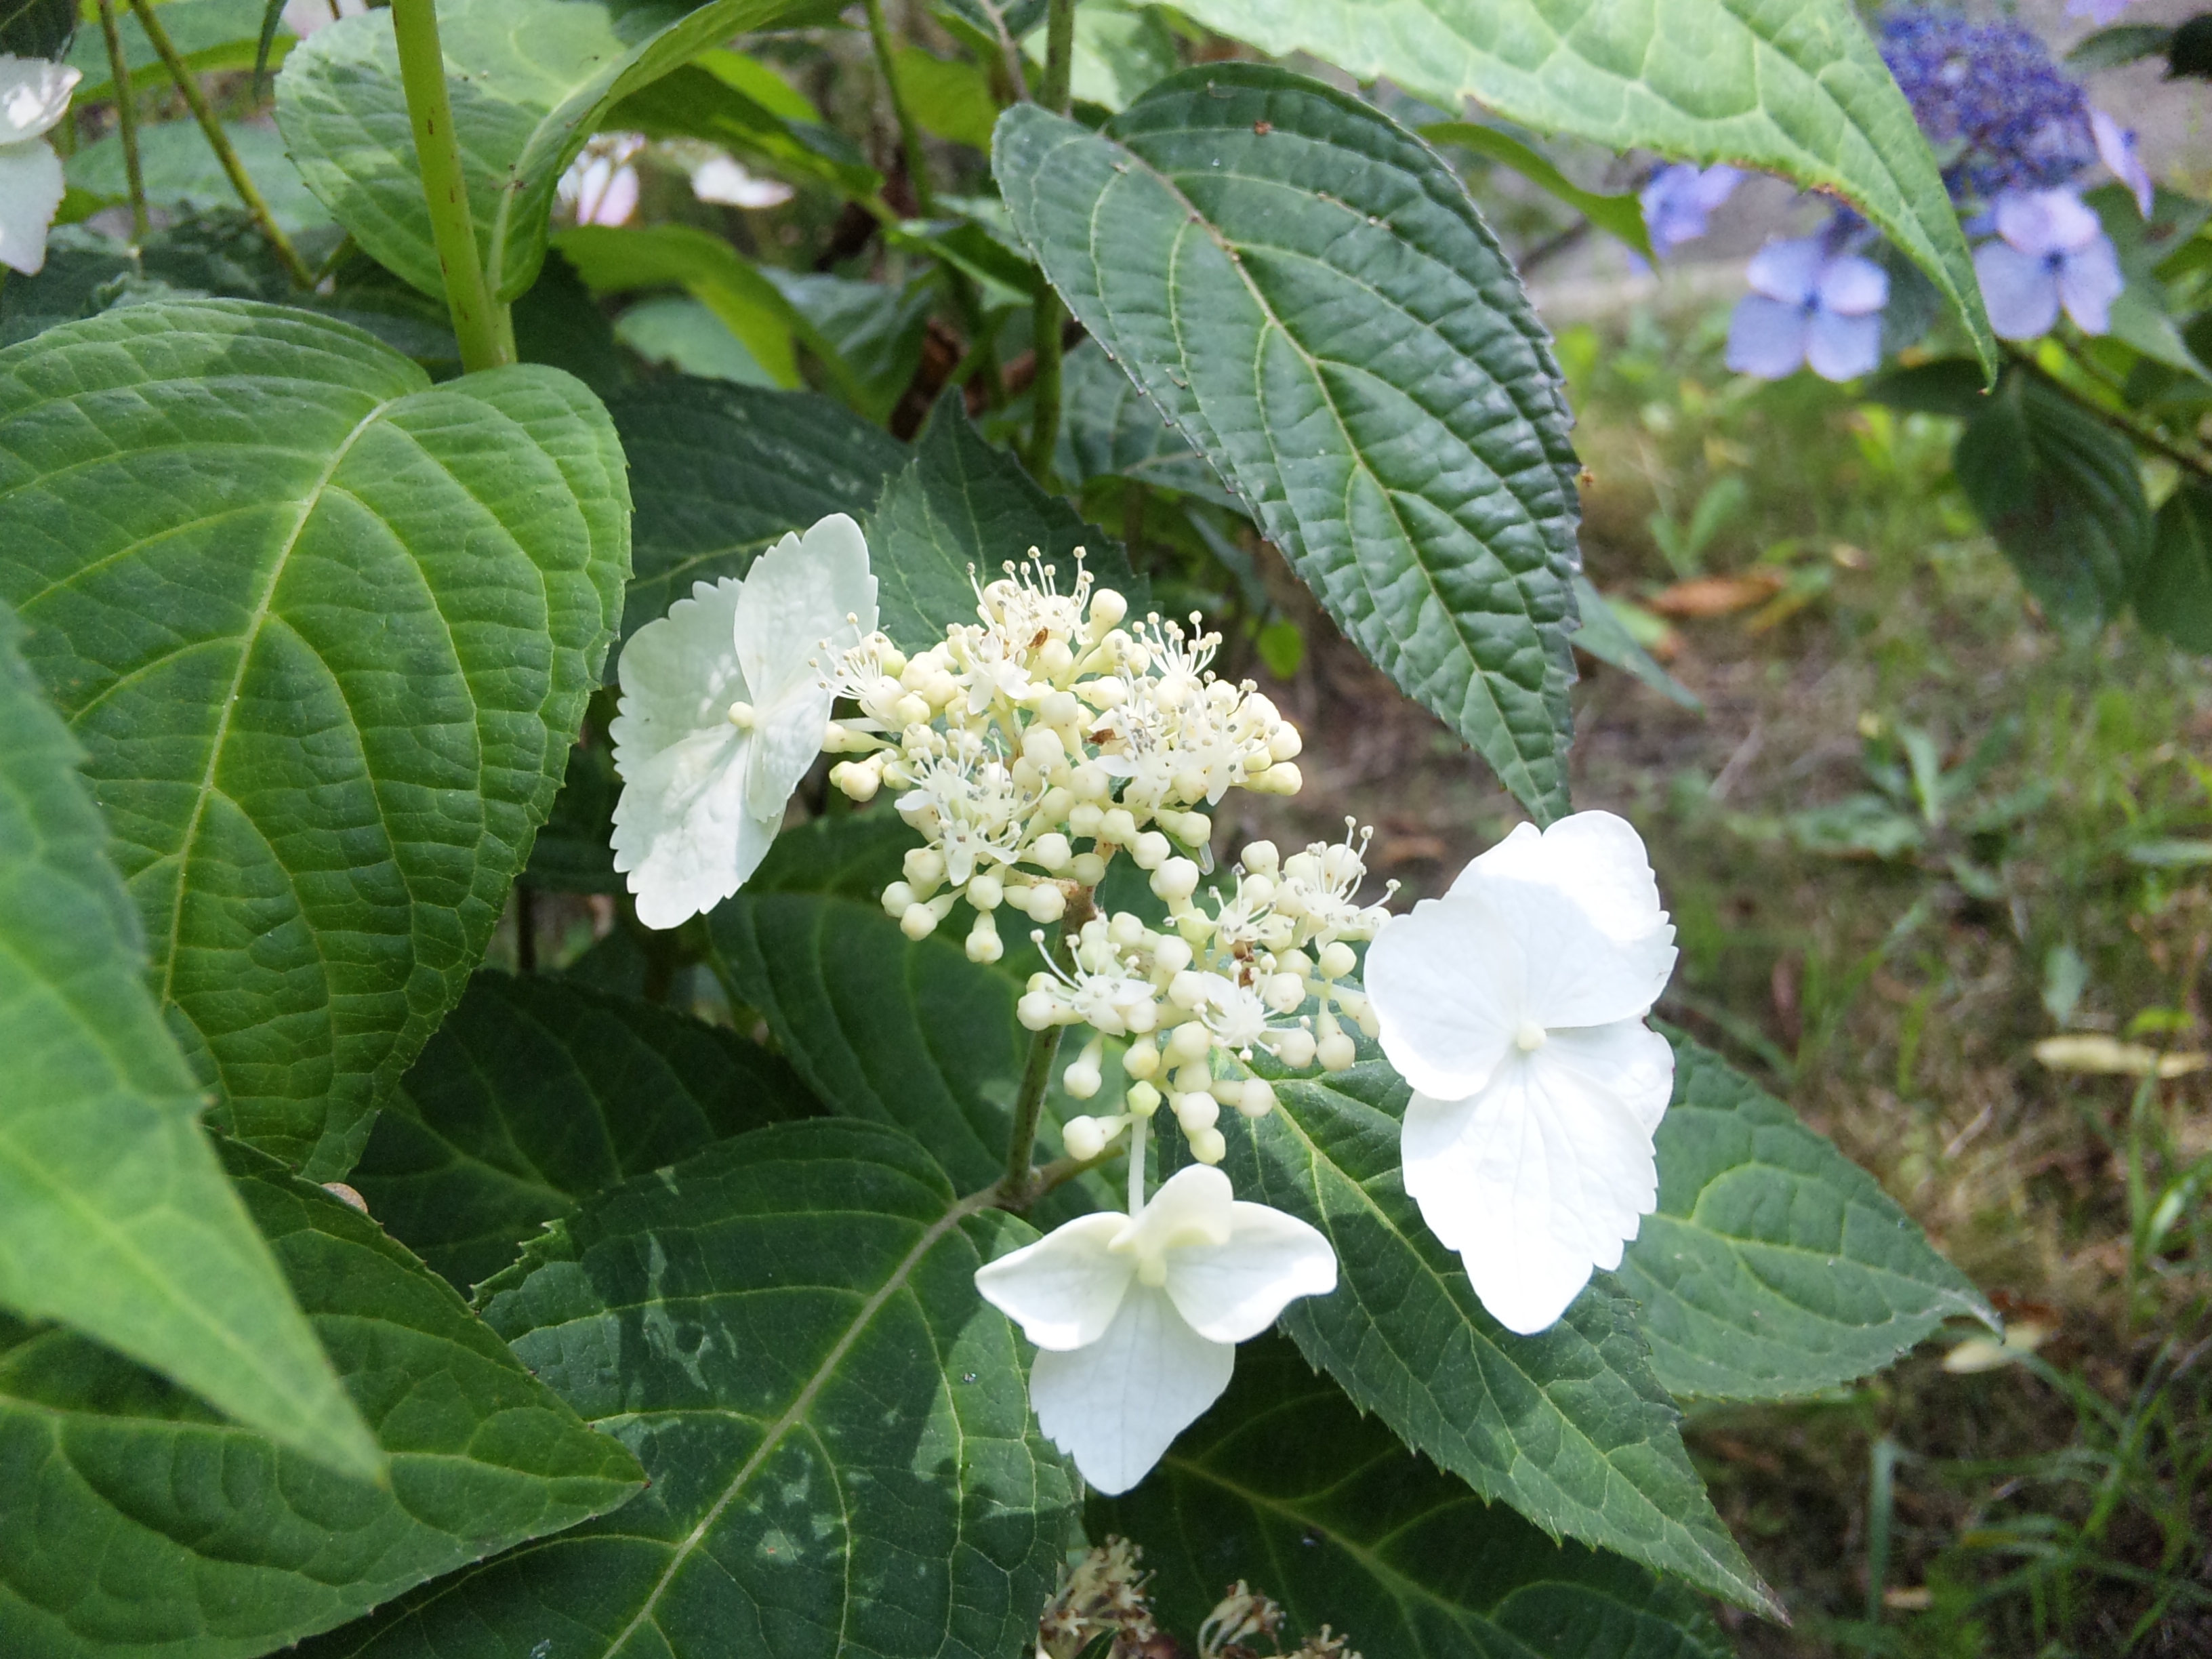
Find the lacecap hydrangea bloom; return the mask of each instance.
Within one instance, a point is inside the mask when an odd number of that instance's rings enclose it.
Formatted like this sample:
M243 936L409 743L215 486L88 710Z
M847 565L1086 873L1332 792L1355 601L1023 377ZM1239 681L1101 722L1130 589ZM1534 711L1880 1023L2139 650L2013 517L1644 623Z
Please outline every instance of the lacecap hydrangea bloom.
M63 164L46 136L64 118L81 71L46 59L0 54L0 265L26 275L36 275L43 267L49 230L65 191Z
M1880 362L1883 310L1888 300L1889 276L1878 264L1846 250L1847 238L1832 233L1769 243L1753 257L1746 274L1753 292L1740 301L1731 318L1725 359L1729 368L1765 379L1781 379L1804 365L1830 381L1846 381L1870 372Z
M1386 1056L1415 1090L1401 1131L1405 1185L1436 1237L1459 1254L1483 1305L1509 1330L1529 1334L1551 1326L1598 1268L1613 1269L1657 1197L1653 1133L1672 1097L1673 1051L1644 1021L1670 975L1677 951L1640 837L1622 818L1589 811L1566 817L1540 833L1526 823L1467 867L1443 898L1422 902L1391 924L1370 949L1365 975Z

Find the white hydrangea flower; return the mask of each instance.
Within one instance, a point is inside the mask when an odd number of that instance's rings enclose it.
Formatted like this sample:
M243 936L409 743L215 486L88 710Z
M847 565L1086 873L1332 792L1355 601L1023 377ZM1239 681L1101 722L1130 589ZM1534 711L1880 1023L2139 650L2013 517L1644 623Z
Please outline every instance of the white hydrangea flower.
M0 264L30 276L43 269L48 232L66 190L62 163L45 136L64 118L80 70L41 58L0 54Z
M1222 1395L1232 1376L1235 1345L1267 1329L1291 1299L1334 1289L1336 1261L1328 1242L1307 1223L1262 1205L1235 1200L1229 1178L1215 1168L1196 1164L1177 1172L1133 1217L1108 1212L1083 1217L978 1271L975 1282L984 1297L1015 1320L1040 1350L1031 1370L1031 1396L1041 1426L1097 1490L1111 1495L1129 1490L1155 1465L1177 1435Z
M1674 1057L1668 1043L1642 1023L1674 969L1673 935L1641 838L1624 819L1595 811L1572 815L1540 833L1527 823L1468 866L1443 899L1425 901L1390 925L1369 949L1365 983L1386 1056L1415 1089L1401 1136L1405 1183L1437 1238L1460 1253L1483 1304L1508 1329L1531 1334L1554 1323L1596 1267L1614 1268L1657 1195L1652 1134L1671 1098Z
M627 874L641 922L670 928L732 896L762 860L779 829L789 799L823 744L834 693L826 673L834 658L877 627L877 586L860 526L837 514L762 553L744 578L699 584L664 617L639 629L619 660L620 713L610 728L623 789L614 812L614 868Z

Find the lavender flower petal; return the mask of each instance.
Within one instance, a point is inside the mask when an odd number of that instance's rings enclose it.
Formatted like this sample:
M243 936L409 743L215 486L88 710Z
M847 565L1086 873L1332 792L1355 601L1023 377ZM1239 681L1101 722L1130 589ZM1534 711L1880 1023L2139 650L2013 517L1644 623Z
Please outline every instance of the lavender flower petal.
M1848 318L1859 318L1881 312L1887 303L1890 283L1888 274L1871 261L1856 256L1842 255L1831 259L1822 269L1817 288L1817 297L1821 311Z
M2101 234L2092 245L2066 255L2055 277L2055 289L2069 316L2086 334L2100 335L2108 331L2110 307L2125 287L2114 245Z
M1984 243L1974 252L1974 264L1993 331L2000 337L2013 340L2035 338L2047 332L2057 320L2060 303L2057 276L2044 258L2023 252L2003 240Z
M2118 122L2100 110L2091 110L2090 119L2098 152L2107 170L2133 194L2141 216L2148 220L2153 210L2155 187L2139 155L2136 135L2133 131L2121 128Z
M1847 316L1824 311L1813 313L1807 333L1805 356L1808 366L1824 379L1838 382L1853 380L1871 372L1881 361L1881 319L1879 313Z
M1729 368L1762 379L1777 380L1793 374L1804 360L1811 319L1808 307L1754 293L1741 299L1732 313L1725 361Z
M1769 241L1752 258L1747 270L1747 280L1755 294L1794 306L1803 306L1813 301L1827 256L1824 238L1815 237Z
M1998 235L2018 252L2034 257L2071 252L2086 246L2102 235L2102 224L2094 213L2068 190L2011 192L1996 201L1993 220Z

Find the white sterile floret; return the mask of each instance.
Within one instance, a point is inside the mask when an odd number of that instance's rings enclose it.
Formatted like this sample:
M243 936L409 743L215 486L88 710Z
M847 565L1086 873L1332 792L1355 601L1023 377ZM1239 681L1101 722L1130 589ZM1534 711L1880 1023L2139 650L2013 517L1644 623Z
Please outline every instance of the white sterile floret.
M48 232L65 191L63 163L45 136L64 118L80 70L47 59L0 53L0 264L27 276L39 274L44 264Z
M1214 1169L1197 1164L1177 1172L1134 1216L1088 1215L977 1271L981 1295L1013 1319L1041 1351L1031 1369L1030 1392L1041 1426L1097 1491L1113 1495L1130 1489L1158 1462L1175 1437L1222 1394L1232 1375L1235 1345L1267 1329L1291 1299L1334 1290L1337 1265L1328 1242L1310 1224L1267 1206L1234 1200L1229 1177Z
M1572 815L1540 833L1527 823L1467 866L1444 898L1421 902L1376 939L1366 962L1366 988L1385 1054L1416 1090L1401 1132L1405 1185L1437 1237L1459 1253L1484 1306L1509 1329L1531 1334L1554 1323L1596 1267L1614 1268L1657 1194L1652 1134L1671 1098L1674 1057L1668 1043L1642 1023L1670 976L1677 952L1642 841L1624 819L1595 811Z
M613 816L614 868L627 874L641 923L670 928L732 896L757 867L780 828L789 798L822 748L834 694L824 672L834 656L876 628L877 587L860 530L848 516L835 514L761 554L744 578L704 583L630 638L620 659L621 711L610 729L623 787Z

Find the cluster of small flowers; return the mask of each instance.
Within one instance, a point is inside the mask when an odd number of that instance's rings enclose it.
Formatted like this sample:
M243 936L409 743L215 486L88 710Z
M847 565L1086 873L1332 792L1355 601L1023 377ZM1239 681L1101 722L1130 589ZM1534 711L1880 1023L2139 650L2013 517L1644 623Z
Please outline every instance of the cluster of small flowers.
M1892 12L1882 20L1879 42L1882 56L1909 101L1920 127L1943 161L1943 176L1955 204L1968 207L1992 201L2007 192L2050 190L2064 185L2100 159L2083 88L2059 69L2036 33L2010 17L1978 22L1953 12L1911 9Z

